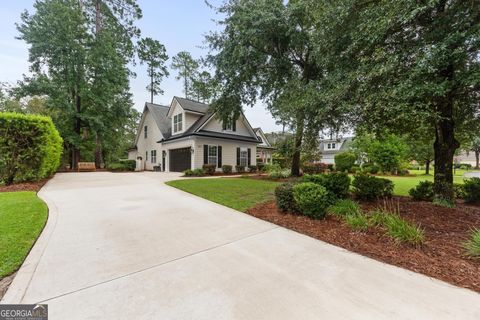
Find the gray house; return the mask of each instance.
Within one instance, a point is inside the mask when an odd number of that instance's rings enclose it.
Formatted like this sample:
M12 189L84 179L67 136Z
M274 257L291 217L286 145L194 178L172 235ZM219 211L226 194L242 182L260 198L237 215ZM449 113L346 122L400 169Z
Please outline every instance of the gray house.
M319 149L321 156L320 162L329 164L333 164L335 163L334 159L335 155L349 150L349 147L354 137L344 137L346 138L324 139L320 139Z

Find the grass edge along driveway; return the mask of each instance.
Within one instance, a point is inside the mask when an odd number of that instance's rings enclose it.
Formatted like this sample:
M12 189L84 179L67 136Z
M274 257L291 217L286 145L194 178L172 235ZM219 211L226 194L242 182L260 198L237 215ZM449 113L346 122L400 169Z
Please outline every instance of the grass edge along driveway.
M37 196L35 192L26 191L20 192L4 192L0 193L0 279L11 274L20 267L45 225L48 215L48 209L45 203Z
M198 179L193 179L177 180L166 182L166 184L181 190L234 209L243 212L259 203L274 199L274 189L280 183L274 181L243 178L215 178L209 179L202 178Z

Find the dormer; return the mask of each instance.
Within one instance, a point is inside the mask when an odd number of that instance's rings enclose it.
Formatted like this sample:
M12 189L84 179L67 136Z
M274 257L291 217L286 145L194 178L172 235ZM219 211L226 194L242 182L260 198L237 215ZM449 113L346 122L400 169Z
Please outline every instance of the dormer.
M205 115L208 110L208 105L207 105L187 99L178 97L174 97L171 103L169 111L167 116L171 122L171 132L172 136L184 133L201 117Z

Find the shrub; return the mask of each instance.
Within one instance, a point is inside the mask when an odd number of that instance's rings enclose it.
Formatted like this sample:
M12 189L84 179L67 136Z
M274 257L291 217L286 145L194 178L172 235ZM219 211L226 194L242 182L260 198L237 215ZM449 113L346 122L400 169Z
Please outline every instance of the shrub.
M355 178L352 184L354 188L354 193L357 198L367 200L371 200L382 197L391 197L393 192L394 185L393 182L387 179L379 178L363 174L355 175Z
M116 172L129 171L125 166L124 164L117 162L116 163L112 163L108 164L107 168L108 170Z
M274 171L270 171L268 174L269 177L273 179L282 179L290 177L291 173L292 172L288 169L280 169L282 170Z
M463 245L466 251L466 254L471 257L480 258L480 229L473 229L471 232L470 238Z
M401 243L407 243L413 245L419 245L424 242L424 231L418 226L412 224L403 219L397 214L385 214L383 224L387 230L387 234L394 238L395 241Z
M226 174L232 173L233 168L232 165L222 165L222 172Z
M253 173L257 172L257 166L255 165L250 165L249 167L248 165L249 172L252 172Z
M309 174L303 176L303 181L308 182L312 182L321 185L327 189L331 193L335 196L339 198L345 198L348 194L350 186L350 177L346 173L340 172L335 173L325 174L311 175L307 175Z
M334 204L328 208L327 212L332 215L339 217L343 217L351 215L356 215L361 213L361 209L358 203L349 199L344 199L338 201Z
M257 168L259 172L264 172L265 170L265 164L261 163L257 163Z
M350 171L350 170L354 165L357 159L355 154L351 152L343 152L343 153L336 154L334 158L335 162L335 167L337 171L342 171L340 172L346 171Z
M302 169L303 173L308 174L317 174L325 172L328 166L324 163L318 163L308 162L303 164Z
M279 171L283 169L282 168L279 164L273 163L275 164L267 164L264 166L264 170L267 172L275 171Z
M203 172L209 175L214 175L216 170L216 165L214 164L205 164L202 166Z
M367 231L370 225L370 223L367 216L361 213L357 214L349 215L345 216L345 223L353 229L357 231L359 231L363 232Z
M236 172L239 173L244 173L245 171L245 166L240 165L236 165L235 168Z
M480 178L476 177L464 180L464 187L463 185L464 193L464 199L468 202L477 203L475 202L480 202Z
M184 176L190 177L193 176L200 177L205 175L205 173L203 169L197 168L199 169L193 169L195 170L188 169L184 171Z
M384 225L385 221L385 214L382 210L378 210L378 209L371 212L370 213L370 223L375 226L380 226Z
M59 165L63 147L63 142L50 117L34 115L26 115L14 113L0 113L0 181L8 185L18 181L37 180L48 177L55 173Z
M293 193L295 202L300 212L301 213L311 218L316 219L320 219L325 218L326 210L331 203L332 199L331 195L323 186L310 182L306 182L297 184L293 188Z
M334 171L335 167L334 169L334 164L327 164L327 169L330 171Z
M409 190L409 195L415 200L417 200L432 201L434 197L433 182L427 181L421 181L417 186Z
M293 193L293 186L295 186L291 183L283 183L276 187L275 192L275 194L277 206L282 212L297 212L298 210L295 201Z
M358 166L352 166L349 171L349 172L354 174L360 171L360 167Z
M453 189L455 198L462 199L464 199L466 195L465 196L465 191L464 186L465 185L461 184L454 183L453 185Z

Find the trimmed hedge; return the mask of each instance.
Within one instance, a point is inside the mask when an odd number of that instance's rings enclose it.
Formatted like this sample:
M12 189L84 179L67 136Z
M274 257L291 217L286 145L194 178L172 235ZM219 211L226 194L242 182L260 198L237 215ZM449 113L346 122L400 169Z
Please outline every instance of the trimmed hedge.
M108 170L117 172L126 171L134 171L136 167L136 161L134 160L122 159L115 163L110 163L107 167Z
M202 167L203 170L205 174L212 175L214 175L216 170L216 165L212 164L204 164Z
M275 194L277 206L281 212L290 212L294 213L299 211L298 210L293 194L293 190L294 184L290 183L284 183L279 185L275 189Z
M203 169L199 168L193 170L189 169L188 169L184 171L183 170L184 176L189 177L201 177L205 175L205 173Z
M343 172L337 172L337 173L310 175L307 174L303 176L303 181L308 182L312 182L320 185L326 188L326 190L338 198L344 198L348 196L351 181L349 175Z
M226 174L232 173L233 168L232 165L223 165L222 168L222 172Z
M323 219L326 214L326 210L332 203L332 198L331 194L327 191L325 187L311 182L305 182L294 185L293 190L293 194L295 201L300 213L311 218L316 219Z
M433 201L434 195L433 182L429 181L421 181L416 187L412 188L409 191L409 195L415 200Z
M387 179L381 178L376 177L363 174L357 174L352 184L354 188L354 193L357 198L367 200L373 200L378 198L387 197L391 197L393 193L394 186L393 182Z
M334 156L335 166L336 170L341 172L348 171L354 166L357 159L356 155L354 153L350 152L344 152L338 154Z
M48 177L54 174L60 164L63 147L63 141L55 127L50 117L34 115L27 115L15 113L0 113L0 181L8 185L15 182L26 181L33 181Z

